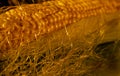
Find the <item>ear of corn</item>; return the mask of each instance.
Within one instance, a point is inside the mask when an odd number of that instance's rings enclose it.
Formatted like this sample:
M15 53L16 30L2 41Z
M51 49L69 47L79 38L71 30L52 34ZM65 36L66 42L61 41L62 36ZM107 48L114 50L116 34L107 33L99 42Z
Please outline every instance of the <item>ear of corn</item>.
M45 2L41 4L34 4L28 5L18 6L14 9L12 9L8 11L3 14L0 15L0 32L1 32L0 36L0 40L1 44L0 45L0 49L5 50L3 51L8 50L11 48L16 48L19 46L24 45L24 44L29 42L33 40L38 38L39 36L62 28L83 18L100 14L105 13L113 12L117 10L116 5L117 7L117 2L115 5L115 2L105 1L102 2L101 0L83 0L85 1L79 0L74 0L76 1L71 0L67 1L61 0L51 1Z

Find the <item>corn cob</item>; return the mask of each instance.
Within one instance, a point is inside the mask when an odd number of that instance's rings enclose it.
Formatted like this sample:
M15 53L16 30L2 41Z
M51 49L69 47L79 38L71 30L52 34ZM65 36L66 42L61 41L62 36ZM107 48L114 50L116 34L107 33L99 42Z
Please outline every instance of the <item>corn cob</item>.
M17 7L6 12L0 15L0 49L2 52L11 49L16 49L16 48L32 41L43 35L47 34L56 30L62 29L68 25L78 21L83 18L100 14L114 12L118 10L119 8L119 3L118 3L115 1L111 1L111 2L108 0L109 1L95 0L68 0L70 1L64 0L55 0L57 1L52 1L44 2L41 4L34 4L17 6Z

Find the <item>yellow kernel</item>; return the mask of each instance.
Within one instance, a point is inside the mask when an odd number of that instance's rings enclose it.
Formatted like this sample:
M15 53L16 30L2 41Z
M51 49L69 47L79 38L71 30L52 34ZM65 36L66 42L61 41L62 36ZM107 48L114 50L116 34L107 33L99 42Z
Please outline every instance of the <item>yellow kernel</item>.
M50 28L53 32L54 29L54 26L52 24Z
M57 5L61 6L65 6L63 2L61 1L57 1Z
M52 15L52 16L54 20L54 22L57 22L57 16L56 15Z

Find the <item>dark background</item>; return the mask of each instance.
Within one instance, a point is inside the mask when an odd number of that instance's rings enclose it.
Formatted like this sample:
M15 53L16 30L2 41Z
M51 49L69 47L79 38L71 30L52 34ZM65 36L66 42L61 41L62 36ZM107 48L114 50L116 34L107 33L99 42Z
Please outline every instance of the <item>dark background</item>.
M9 6L8 0L0 0L0 7L5 6Z
M0 7L7 6L13 6L17 5L26 4L39 3L46 1L49 1L47 0L0 0ZM34 1L34 2L33 3L33 1Z

